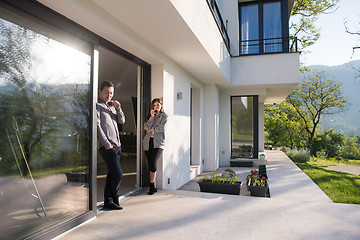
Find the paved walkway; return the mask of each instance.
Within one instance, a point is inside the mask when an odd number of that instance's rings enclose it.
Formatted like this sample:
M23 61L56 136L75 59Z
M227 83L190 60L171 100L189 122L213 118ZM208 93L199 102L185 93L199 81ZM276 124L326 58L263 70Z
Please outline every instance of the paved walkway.
M360 175L360 166L331 166L333 165L326 166L322 165L321 167L331 170L347 173L355 175Z
M264 198L215 194L180 190L161 190L153 196L146 195L146 189L124 199L121 203L125 210L120 211L100 211L98 217L59 237L58 239L169 239L175 240L180 239L267 239L314 239L339 240L347 239L352 240L359 239L360 233L360 205L340 204L335 204L294 164L282 152L272 151L267 153L268 158L267 169L270 184L271 198Z

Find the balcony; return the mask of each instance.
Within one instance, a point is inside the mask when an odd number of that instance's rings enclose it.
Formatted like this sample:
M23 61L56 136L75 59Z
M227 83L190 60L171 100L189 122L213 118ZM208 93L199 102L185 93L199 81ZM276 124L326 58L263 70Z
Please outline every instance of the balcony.
M232 73L231 71L232 79L231 84L233 89L242 89L244 93L253 91L253 89L257 89L257 91L262 92L259 90L266 91L258 95L263 98L264 104L280 103L287 95L291 93L296 86L300 82L299 59L299 52L293 52L289 53L279 53L263 54L241 55L232 59Z
M227 21L226 21L225 25L222 17L218 6L215 0L207 0L208 4L215 19L224 41L229 52L230 48L230 39L227 32Z
M249 55L269 54L280 53L285 53L298 52L298 41L296 37L295 38L291 37L281 37L277 38L272 38L260 39L252 40L240 41L240 52L238 56Z

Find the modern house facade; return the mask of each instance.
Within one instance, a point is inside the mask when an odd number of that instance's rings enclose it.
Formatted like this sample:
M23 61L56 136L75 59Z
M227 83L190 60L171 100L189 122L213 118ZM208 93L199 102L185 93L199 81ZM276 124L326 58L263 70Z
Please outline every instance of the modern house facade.
M169 115L166 130L166 144L162 161L158 163L157 187L161 189L177 189L203 171L211 171L223 166L229 166L231 158L258 158L260 153L264 151L264 105L278 103L286 98L300 81L299 58L295 41L289 38L289 19L294 0L162 0L156 1L134 0L129 1L103 0L37 0L2 0L0 4L1 32L0 117L1 131L0 144L1 218L0 231L5 234L4 238L48 238L64 232L97 215L97 206L101 203L106 167L97 152L95 104L100 83L106 79L115 83L115 98L121 102L126 118L126 123L120 126L122 146L122 162L124 173L122 187L123 195L148 185L148 171L141 141L144 135L143 122L149 111L151 98L163 98L165 112Z

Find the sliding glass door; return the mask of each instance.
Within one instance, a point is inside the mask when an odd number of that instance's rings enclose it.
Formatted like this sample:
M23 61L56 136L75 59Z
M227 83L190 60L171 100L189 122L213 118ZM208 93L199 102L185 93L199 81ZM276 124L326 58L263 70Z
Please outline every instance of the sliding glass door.
M231 99L231 158L257 158L258 154L258 96L232 96Z
M92 48L89 43L56 32L52 29L40 25L5 9L1 7L0 22L0 50L1 54L0 79L0 187L1 192L0 203L1 207L0 216L1 222L0 226L1 238L6 239L22 239L38 233L81 215L89 210L89 203L90 131L91 126L90 109L91 56Z

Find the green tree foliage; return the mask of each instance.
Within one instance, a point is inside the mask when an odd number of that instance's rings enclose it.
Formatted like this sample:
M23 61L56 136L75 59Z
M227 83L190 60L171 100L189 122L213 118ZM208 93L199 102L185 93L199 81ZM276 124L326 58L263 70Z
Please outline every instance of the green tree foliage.
M300 43L300 47L301 51L305 48L313 44L318 40L320 36L320 32L318 28L316 28L315 23L318 18L321 14L325 14L330 13L334 10L339 1L340 0L296 0L291 13L290 24L290 37L297 37Z
M340 153L343 158L350 159L359 159L360 161L360 148L358 143L357 142L358 138L352 137L354 136L350 136L345 140L344 145L340 150Z
M306 135L303 128L301 126L300 119L298 115L293 106L284 101L279 105L267 105L265 108L265 121L264 121L267 140L271 142L277 146L284 146L292 148L294 147L299 148L306 146Z
M327 78L324 72L307 72L304 76L305 78L301 84L297 86L293 92L288 96L286 101L292 105L299 116L301 120L301 125L305 130L307 134L308 144L307 146L310 150L320 121L323 114L333 114L344 110L347 99L342 94L342 84Z
M327 157L332 157L339 156L341 155L340 150L344 144L345 140L346 139L344 135L340 133L335 133L334 129L329 130L325 129L323 133L318 134L314 139L313 144L311 150L311 155L315 155L320 152L324 151Z
M278 146L296 147L297 148L306 147L310 150L317 132L319 125L322 114L333 114L344 110L347 101L342 94L342 84L338 83L326 78L326 75L322 72L308 72L301 84L297 86L295 90L279 105L266 106L265 111L265 131L267 135L267 140ZM330 156L334 153L330 151Z
M0 118L0 124L2 127L0 130L0 150L1 159L0 166L2 174L8 174L14 172L19 171L24 175L28 175L28 167L26 163L30 164L41 159L41 165L55 155L53 148L57 143L54 133L60 128L59 120L65 118L65 113L60 110L64 104L61 104L62 99L58 97L59 93L53 87L43 84L37 84L36 79L32 79L30 72L34 61L33 57L30 51L33 42L38 40L42 37L31 31L18 26L1 21L0 24L0 34L1 38L0 45L0 82L2 85L2 90L0 93L0 105L1 109ZM23 159L16 164L14 160L16 154L18 159Z

